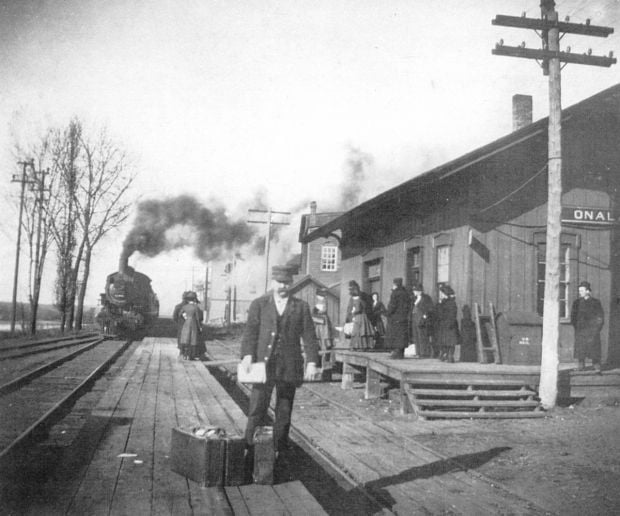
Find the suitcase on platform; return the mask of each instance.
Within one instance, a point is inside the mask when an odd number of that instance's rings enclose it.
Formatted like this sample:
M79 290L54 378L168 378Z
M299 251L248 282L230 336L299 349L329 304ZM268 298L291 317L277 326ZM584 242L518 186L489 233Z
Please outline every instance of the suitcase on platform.
M264 484L269 485L273 484L274 478L275 454L273 435L273 427L269 426L262 426L255 429L253 441L254 451L253 479L255 484Z
M226 443L225 432L218 428L212 427L198 427L194 428L173 428L171 442L171 470L204 486L224 486L224 468L226 453Z
M224 486L237 486L245 483L246 440L241 437L228 437L225 439L226 443L226 452L224 468Z

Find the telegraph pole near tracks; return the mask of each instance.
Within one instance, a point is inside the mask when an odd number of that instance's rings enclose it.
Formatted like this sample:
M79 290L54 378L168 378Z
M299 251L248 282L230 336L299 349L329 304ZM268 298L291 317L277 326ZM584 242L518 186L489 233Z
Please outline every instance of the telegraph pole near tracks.
M273 214L282 215L291 215L290 212L275 211L270 208L266 210L260 209L249 209L248 213L262 213L267 215L265 220L248 220L247 223L252 223L267 224L267 232L265 244L265 291L268 291L269 279L269 254L270 250L271 228L272 225L290 225L290 222L286 222L274 221L272 217Z
M606 37L613 32L613 28L590 25L590 19L584 24L570 23L567 18L565 22L559 22L554 0L541 0L541 19L497 15L491 24L511 27L532 29L541 33L542 49L526 49L524 44L517 47L504 46L502 39L491 53L498 55L535 59L541 62L544 74L549 76L548 170L548 198L546 240L546 259L543 316L543 332L540 389L541 404L547 409L555 406L557 399L559 323L560 249L561 221L562 172L561 126L561 63L570 63L609 67L617 62L610 51L609 56L592 56L590 51L583 55L570 52L570 48L565 52L561 52L559 47L560 33L602 37Z
M19 270L19 264L21 240L22 222L24 205L25 191L26 184L30 184L34 181L28 177L27 171L28 167L34 168L34 160L17 162L22 166L22 171L21 176L13 175L11 182L17 182L21 183L20 192L20 197L18 223L14 276L12 298L12 304L10 330L10 334L13 335L15 330L17 299L17 290Z

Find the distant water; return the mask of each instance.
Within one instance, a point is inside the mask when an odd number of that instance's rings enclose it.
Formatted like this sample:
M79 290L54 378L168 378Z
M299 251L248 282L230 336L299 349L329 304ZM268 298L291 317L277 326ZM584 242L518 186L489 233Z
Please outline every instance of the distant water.
M38 321L37 326L38 329L45 329L60 328L60 321ZM11 326L10 322L0 321L0 331L10 331L10 326ZM21 330L21 323L16 321L15 329L17 331ZM29 327L27 324L26 326L27 330Z

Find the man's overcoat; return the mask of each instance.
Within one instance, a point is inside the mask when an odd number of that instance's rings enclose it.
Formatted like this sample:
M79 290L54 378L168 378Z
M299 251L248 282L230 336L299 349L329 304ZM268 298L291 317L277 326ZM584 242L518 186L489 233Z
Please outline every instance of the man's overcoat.
M277 345L277 352L280 358L275 378L267 378L293 383L298 386L302 384L304 373L304 359L302 353L302 348L308 362L319 363L318 344L309 305L305 301L290 296L280 322L280 333L278 337L277 312L273 292L268 293L254 300L249 307L248 317L241 345L241 358L250 354L254 363L264 361L268 365L270 360L274 359L274 350ZM267 367L268 375L272 372L274 368ZM303 349L301 343L303 339Z
M601 355L601 349L600 332L604 323L604 313L600 301L592 296L587 299L583 298L579 298L574 301L571 312L571 322L574 328L574 354L575 358L582 360L586 358L590 358L596 361L600 361Z
M407 347L409 339L408 335L408 331L410 304L410 299L408 294L404 287L398 287L391 291L387 312L386 347L390 349L403 349Z

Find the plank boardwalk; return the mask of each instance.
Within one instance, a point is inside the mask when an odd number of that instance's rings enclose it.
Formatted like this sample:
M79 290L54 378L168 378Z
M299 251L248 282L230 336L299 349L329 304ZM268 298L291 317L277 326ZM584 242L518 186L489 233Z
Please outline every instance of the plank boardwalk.
M320 394L318 385L307 384L297 391L293 416L293 429L344 472L354 484L363 489L382 505L397 514L464 514L468 515L521 514L547 514L551 512L493 482L489 479L466 469L458 463L457 459L471 459L471 462L492 460L502 450L492 450L469 457L446 458L409 438L405 438L379 421L373 421L361 413L363 408L340 406ZM217 361L235 355L234 349L216 343L208 348L209 355Z
M246 416L200 361L180 361L174 339L147 338L129 348L131 354L120 373L116 375L92 412L81 434L72 445L70 453L64 454L51 479L41 486L40 491L24 510L25 514L120 515L256 515L260 514L313 515L327 514L299 480L272 486L202 487L171 471L169 454L172 427L207 423L225 428L229 434L239 434L246 424Z

